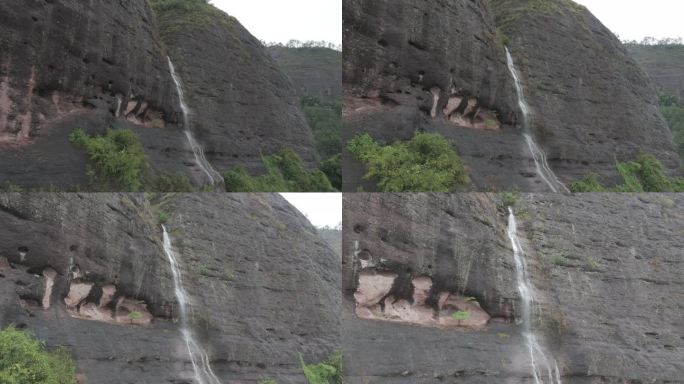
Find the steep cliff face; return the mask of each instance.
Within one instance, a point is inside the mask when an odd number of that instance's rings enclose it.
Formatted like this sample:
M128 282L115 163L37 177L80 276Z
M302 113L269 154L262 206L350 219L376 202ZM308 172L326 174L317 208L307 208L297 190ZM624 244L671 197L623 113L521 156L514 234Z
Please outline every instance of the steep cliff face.
M534 382L520 322L522 308L513 253L507 234L507 213L499 196L490 194L432 195L423 194L395 195L352 194L344 199L343 278L343 312L342 337L348 382L355 383ZM539 304L534 324L543 343L556 360L564 383L624 382L681 382L682 358L681 319L682 299L682 241L679 235L684 228L684 200L678 195L655 194L643 195L588 194L577 197L550 195L522 195L514 207L531 282ZM450 302L461 311L473 314L468 322L435 324L433 316L442 315ZM472 325L473 316L483 311L490 316L484 327ZM369 299L385 305L380 309L369 306ZM428 280L433 285L424 291Z
M285 74L291 79L295 86L298 96L312 95L326 101L336 101L341 99L342 93L342 77L341 73L342 61L342 52L331 49L318 47L314 48L291 48L279 46L272 46L267 49Z
M103 133L107 127L132 128L141 135L153 166L166 172L185 172L182 163L187 155L170 156L166 148L184 149L183 133L174 126L179 111L177 95L157 38L156 26L152 12L144 0L133 0L121 2L98 1L85 3L78 1L12 1L0 4L0 111L0 160L5 165L0 172L0 180L28 187L56 186L65 188L86 183L85 155L68 143L67 135L77 128Z
M523 152L525 145L520 130L514 126L519 119L514 85L507 68L504 47L497 33L490 7L485 1L445 1L437 0L425 2L351 0L344 3L343 17L344 47L343 79L344 87L343 135L346 142L357 133L367 132L377 139L388 141L410 138L416 130L438 132L451 139L471 171L472 182L478 189L516 186L523 190L534 189L537 181L530 178L530 157ZM344 190L356 190L364 168L346 153L344 159ZM487 130L476 124L484 117L496 122L496 130ZM362 184L367 191L374 188L372 184Z
M192 114L192 129L200 142L204 145L207 158L219 171L240 164L249 170L262 170L262 156L271 154L285 148L290 148L300 155L307 165L314 166L317 162L312 133L299 108L299 102L291 82L281 71L261 43L235 19L214 8L210 7L202 10L190 11L175 8L161 9L157 12L162 38L182 80Z
M471 188L477 190L516 189L532 192L548 190L537 170L523 135L525 131L512 76L507 67L505 44L510 49L514 63L520 73L523 94L531 110L530 133L545 152L549 165L561 182L568 183L596 171L607 184L619 183L615 162L635 159L641 152L654 154L672 174L678 173L681 162L674 148L672 137L659 111L655 94L647 78L614 35L584 8L569 0L428 1L417 4L411 2L350 0L344 6L344 31L345 43L343 73L345 109L343 114L345 141L363 131L384 142L408 138L416 131L438 132L451 140L469 169L472 181ZM349 156L344 158L345 190L375 189L374 184L361 181L363 167Z
M655 46L632 44L627 44L625 46L630 55L642 68L659 91L678 96L680 100L684 100L684 46L678 45L661 45Z
M567 181L580 178L590 171L598 172L610 183L619 183L615 162L634 159L641 152L654 154L670 172L677 172L681 162L674 148L671 134L660 112L655 92L649 80L616 37L585 8L569 0L503 0L491 2L496 14L497 25L508 40L509 48L522 75L527 99L533 112L532 123L533 132L546 150L550 165L561 179Z
M179 260L184 286L189 296L189 322L198 340L206 347L214 373L223 380L251 383L270 378L283 383L306 383L299 365L299 353L308 363L320 361L339 348L339 257L318 235L306 219L278 195L173 195L156 197L150 202L141 195L7 194L0 196L0 217L4 224L0 230L0 327L12 324L34 332L50 346L67 345L75 358L78 372L97 383L126 383L192 382L193 371L180 330L179 312L169 260L163 249L158 217L167 217L166 227Z

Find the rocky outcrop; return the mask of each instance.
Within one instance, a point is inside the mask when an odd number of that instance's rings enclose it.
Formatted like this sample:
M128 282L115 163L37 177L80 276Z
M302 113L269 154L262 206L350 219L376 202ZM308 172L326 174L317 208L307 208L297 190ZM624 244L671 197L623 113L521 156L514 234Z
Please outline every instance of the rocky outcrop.
M614 35L586 10L570 0L432 1L423 2L351 0L344 5L344 33L345 43L343 68L345 141L364 131L383 143L408 139L417 131L437 132L450 139L470 172L472 191L514 189L531 192L547 192L547 187L538 173L524 135L523 123L512 76L507 68L505 45L509 45L517 70L521 73L524 95L531 108L531 132L540 146L545 150L550 167L565 185L596 171L608 185L620 182L615 165L616 161L634 160L640 152L653 153L672 174L677 173L681 164L668 129L660 113L651 84ZM365 169L347 153L343 159L345 191L376 190L375 184L361 179Z
M204 147L207 158L217 170L222 171L237 165L242 165L249 171L263 171L262 157L279 151L284 148L292 148L308 166L317 166L317 158L312 133L299 107L299 102L292 84L268 53L265 47L235 19L212 6L194 11L173 8L157 12L162 37L184 86L188 105L192 112L192 130Z
M657 97L650 81L614 34L586 9L570 0L509 0L492 2L498 27L506 37L511 53L522 76L527 100L532 110L532 129L537 139L545 149L549 163L561 180L567 182L581 178L591 171L598 173L610 184L622 183L615 166L616 161L631 161L641 153L654 154L671 173L677 173L681 165L671 134L660 112Z
M346 142L357 134L367 132L376 139L386 142L412 137L415 131L438 132L451 140L469 169L474 190L517 187L521 190L543 190L540 179L534 177L534 166L517 123L520 119L513 80L507 68L503 42L495 26L492 10L486 1L454 1L434 0L426 2L351 0L344 3L344 47L343 80L344 87L343 138ZM377 189L372 183L361 181L363 166L344 153L344 191L355 191L359 185L368 191Z
M213 370L223 380L251 383L272 378L280 383L306 383L299 364L299 353L309 363L320 362L340 348L339 333L339 257L297 210L278 195L219 194L211 195L166 195L147 200L144 195L118 194L6 194L0 195L0 256L0 293L0 328L10 324L32 331L50 346L69 346L80 372L91 381L106 384L127 383L192 382L192 369L179 326L179 310L169 261L161 245L161 230L154 213L165 212L169 219L166 226L177 254L189 303L188 318L196 337L207 349Z
M626 44L625 47L630 55L646 73L658 91L667 93L678 96L679 100L684 101L684 46L680 45L650 45Z
M326 101L339 101L342 96L342 76L341 72L342 62L342 52L327 48L318 47L312 48L291 48L280 46L272 46L267 48L271 55L285 74L290 78L294 85L298 96L312 95Z
M513 252L507 237L507 212L497 194L432 195L428 194L355 194L344 197L343 307L342 340L345 352L346 379L351 383L381 383L502 382L533 383L520 321L521 302L516 286ZM677 194L591 194L571 196L549 195L523 195L514 207L530 277L539 305L535 325L542 341L558 361L563 383L622 382L681 382L683 344L679 334L684 262L680 232L684 229L684 199ZM403 300L399 315L417 313L418 307L440 308L445 298L459 310L446 319L456 322L468 319L466 305L475 299L491 319L483 316L479 327L440 327L416 322L414 316L397 316L395 305ZM368 305L391 295L396 300L374 311L375 317L358 316L359 304ZM366 289L372 275L393 279L393 283L376 284L373 290ZM442 319L433 312L421 318L430 322Z
M92 133L103 133L108 127L133 129L140 135L150 162L156 170L173 173L187 173L184 161L190 162L192 158L181 131L175 126L180 110L177 96L159 40L154 15L145 0L131 0L122 2L98 1L85 3L73 0L64 1L12 0L0 4L0 49L3 53L0 59L0 161L5 165L0 172L0 184L8 182L29 188L54 187L65 189L87 184L85 155L69 143L67 136L78 127Z

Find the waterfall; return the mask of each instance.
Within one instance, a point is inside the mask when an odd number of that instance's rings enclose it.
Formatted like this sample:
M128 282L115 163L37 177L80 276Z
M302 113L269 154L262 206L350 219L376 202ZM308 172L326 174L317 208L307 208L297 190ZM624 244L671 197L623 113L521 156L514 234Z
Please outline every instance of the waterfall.
M221 384L221 382L213 372L211 368L207 352L204 349L194 337L187 320L187 294L183 286L182 275L170 238L164 226L162 224L163 234L163 246L170 263L174 282L175 295L179 305L181 332L187 348L194 372L194 377L196 384Z
M195 157L196 162L204 173L206 174L212 186L223 185L223 178L211 165L206 158L203 148L197 141L191 131L190 118L190 112L184 98L184 93L182 88L182 84L173 64L169 56L167 58L172 78L176 86L180 102L180 106L183 114L184 132Z
M531 322L532 309L536 301L535 294L527 273L527 267L525 259L525 255L517 234L517 225L513 210L509 206L508 230L507 232L513 249L516 272L517 287L521 297L522 305L521 311L522 317L520 322L523 327L523 335L529 351L532 373L536 384L561 384L560 372L558 368L556 360L545 351L540 344Z
M519 106L521 110L523 118L524 137L533 158L537 172L552 192L556 193L560 190L566 192L570 192L566 186L559 180L549 166L547 160L546 155L534 140L530 132L529 119L530 118L529 107L525 99L522 83L508 48L506 46L507 66L514 80Z

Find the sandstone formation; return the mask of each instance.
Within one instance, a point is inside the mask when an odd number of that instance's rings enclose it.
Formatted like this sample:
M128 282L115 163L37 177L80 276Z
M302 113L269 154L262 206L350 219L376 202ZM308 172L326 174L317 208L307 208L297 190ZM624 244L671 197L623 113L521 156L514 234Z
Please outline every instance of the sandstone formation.
M339 257L302 215L279 195L224 194L144 196L140 194L0 194L0 328L11 324L32 331L50 347L67 346L75 359L77 370L91 382L106 384L132 383L191 382L193 371L178 324L179 312L169 260L163 251L161 228L154 213L163 210L169 217L166 226L177 254L189 303L188 317L196 338L206 346L213 370L222 381L253 383L271 378L280 383L306 383L298 361L300 353L307 363L318 363L340 348L339 331L340 276Z
M521 299L516 286L516 268L507 233L507 212L498 194L371 194L357 193L344 196L343 295L342 341L345 361L346 380L350 383L533 383L521 324ZM544 345L557 360L563 383L630 382L680 383L684 367L681 316L683 291L683 259L684 199L678 194L589 194L577 196L523 194L514 207L529 274L539 305L534 324ZM445 316L435 317L440 308L449 308ZM477 320L476 326L465 326L464 322ZM384 308L367 306L378 305L384 298Z
M157 13L161 36L183 82L188 105L192 112L192 129L199 140L204 145L207 158L218 170L225 170L240 163L252 171L263 171L262 156L272 154L284 148L290 148L300 155L308 166L317 166L317 156L314 146L312 133L299 107L299 101L292 84L258 39L253 36L234 18L216 10L210 11L186 12L182 10L170 10Z
M659 111L654 91L649 81L615 36L585 9L568 0L469 0L391 1L349 0L344 3L344 36L345 42L343 72L344 98L344 141L365 132L381 142L409 139L416 131L437 132L451 140L470 172L473 191L515 189L532 192L548 191L536 169L532 156L523 136L522 118L511 73L507 67L505 45L509 47L522 82L525 97L531 109L531 133L546 153L549 165L561 181L567 184L592 172L599 173L607 184L618 183L616 161L633 160L640 152L653 153L672 174L678 173L681 162L674 148L671 135ZM374 183L362 179L364 166L345 152L343 162L345 191L376 190Z
M211 163L220 173L240 163L252 171L263 171L262 157L288 147L294 149L310 167L319 165L311 132L299 108L299 102L292 84L258 41L235 20L212 6L206 6L208 20L188 12L154 12L150 0L81 1L8 0L0 4L0 154L0 185L10 184L25 188L83 189L88 183L86 154L68 141L69 134L79 128L90 134L104 134L108 128L133 130L140 139L153 174L185 175L198 187L205 180L184 132L178 92L171 75L167 55L173 60L180 75L191 113L190 128Z

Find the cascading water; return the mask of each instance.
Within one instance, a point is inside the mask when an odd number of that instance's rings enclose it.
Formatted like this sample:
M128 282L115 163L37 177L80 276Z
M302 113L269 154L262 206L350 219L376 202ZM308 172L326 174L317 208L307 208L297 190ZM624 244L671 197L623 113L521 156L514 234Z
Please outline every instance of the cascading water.
M545 153L537 144L534 140L529 130L529 107L524 97L524 93L522 83L519 76L511 55L507 47L506 48L507 64L514 81L518 99L518 103L523 116L524 137L530 151L534 160L537 172L550 189L555 193L559 191L570 192L564 184L560 181L549 167Z
M193 368L194 374L194 378L197 384L221 384L221 382L213 372L210 365L208 355L195 338L187 322L187 295L183 286L182 280L182 276L176 256L171 244L170 238L164 226L162 226L163 232L163 246L170 263L174 282L175 293L179 306L181 330Z
M206 158L204 151L201 145L199 144L190 130L189 108L185 102L181 81L176 72L170 57L167 57L170 71L172 78L176 86L180 101L180 106L183 114L184 124L184 132L195 157L196 162L202 170L207 176L212 186L223 185L223 178L211 165Z
M528 278L524 251L517 235L517 224L513 211L509 206L508 234L513 250L516 270L517 286L522 301L521 318L519 322L523 327L523 333L529 352L533 376L536 384L561 384L560 372L558 368L556 360L543 349L540 344L531 323L532 317L532 310L536 301L534 291Z

